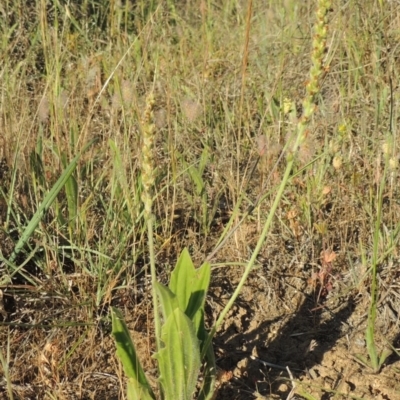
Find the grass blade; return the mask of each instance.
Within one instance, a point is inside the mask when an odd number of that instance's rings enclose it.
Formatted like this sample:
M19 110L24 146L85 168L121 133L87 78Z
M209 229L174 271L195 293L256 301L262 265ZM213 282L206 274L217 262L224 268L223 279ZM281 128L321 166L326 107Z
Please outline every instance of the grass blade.
M21 251L37 227L43 217L45 213L50 207L58 194L64 186L71 176L77 165L79 159L82 153L88 149L95 141L93 139L89 144L85 146L81 153L75 157L64 171L48 194L45 197L42 203L36 212L33 216L17 243L9 259L9 262L12 263L15 261L17 256Z
M127 327L120 312L116 309L112 307L112 331L117 347L117 354L123 366L125 373L129 380L128 385L128 399L137 400L148 400L155 399L154 394L148 382L145 374L138 358L131 338Z

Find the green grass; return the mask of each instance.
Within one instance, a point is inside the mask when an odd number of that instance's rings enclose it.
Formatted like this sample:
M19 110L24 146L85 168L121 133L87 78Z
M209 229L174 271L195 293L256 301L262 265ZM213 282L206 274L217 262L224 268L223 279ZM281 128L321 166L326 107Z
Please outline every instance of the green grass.
M0 167L0 288L5 294L8 321L0 321L0 353L15 360L13 366L2 367L12 381L30 383L44 399L44 384L49 396L60 398L64 382L79 382L84 371L93 371L99 348L111 355L109 305L125 309L125 317L137 312L129 327L151 336L151 308L149 301L148 242L142 201L140 123L148 93L155 91L155 192L154 196L156 268L161 280L165 283L180 251L186 246L197 266L212 252L211 264L245 265L254 251L284 173L286 154L281 154L297 127L310 67L315 1L254 1L249 28L248 61L244 64L248 3L236 0L220 2L112 2L87 0L78 5L55 0L30 2L19 0L0 5L0 51L4 55L0 68L0 156L8 167ZM398 309L397 287L389 285L398 278L399 205L398 170L399 143L397 134L399 5L394 2L334 2L329 17L328 50L324 58L329 65L305 142L301 148L261 253L274 264L274 271L287 273L283 260L273 257L290 243L298 259L313 270L300 272L305 280L321 270L321 251L334 250L337 256L331 273L348 294L360 294L362 303L378 305L376 318L370 319L369 330L379 337L384 330L387 307ZM344 280L358 259L368 272L357 283ZM148 340L141 343L146 368L153 368L154 344ZM67 181L58 181L72 161L76 164ZM260 154L256 139L265 135L266 151ZM223 268L227 276L244 273L242 268ZM57 348L50 359L44 347L49 342ZM270 301L279 304L279 294L272 289ZM77 324L75 328L57 328L67 321ZM46 367L56 377L49 385ZM220 274L210 278L219 286ZM16 388L13 398L24 398ZM375 372L382 367L371 360ZM389 293L386 303L378 299ZM44 329L34 327L43 321ZM214 247L224 243L214 254ZM387 143L386 155L381 149ZM227 235L243 219L240 226Z

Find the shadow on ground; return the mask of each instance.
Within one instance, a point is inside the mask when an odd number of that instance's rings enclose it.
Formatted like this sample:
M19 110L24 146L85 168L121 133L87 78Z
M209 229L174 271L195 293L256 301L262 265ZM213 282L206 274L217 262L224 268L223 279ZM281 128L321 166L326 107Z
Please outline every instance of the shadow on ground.
M237 324L233 319L238 317L233 315L230 325L221 330L214 342L217 358L217 365L229 379L220 386L217 397L218 400L233 399L248 399L257 393L264 396L274 394L279 398L287 398L291 386L288 382L289 375L285 367L289 368L294 378L298 378L308 373L315 366L320 364L324 355L334 347L338 340L354 329L348 321L356 306L355 300L351 295L338 307L330 309L328 305L323 304L316 310L314 295L305 295L302 303L294 313L288 315L287 311L279 316L276 316L278 309L269 313L270 307L265 307L263 316L257 315L254 305L240 299L237 303L237 312L240 316L241 324ZM255 320L261 321L253 328Z

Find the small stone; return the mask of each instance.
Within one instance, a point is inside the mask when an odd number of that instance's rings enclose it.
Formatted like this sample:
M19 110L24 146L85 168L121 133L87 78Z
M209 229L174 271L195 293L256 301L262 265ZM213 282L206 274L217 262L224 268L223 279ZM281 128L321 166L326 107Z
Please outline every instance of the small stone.
M289 388L288 388L287 384L283 383L278 387L278 391L282 393L284 393L288 392Z

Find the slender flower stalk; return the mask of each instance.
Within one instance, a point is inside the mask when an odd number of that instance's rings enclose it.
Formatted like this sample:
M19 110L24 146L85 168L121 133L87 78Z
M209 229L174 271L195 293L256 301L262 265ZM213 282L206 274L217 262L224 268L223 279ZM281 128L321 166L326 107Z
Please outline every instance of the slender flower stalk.
M145 208L145 216L146 220L151 218L152 213L153 191L154 179L155 181L154 172L154 163L153 152L154 140L155 126L153 122L154 118L153 110L154 104L154 98L151 93L146 100L146 107L141 121L142 127L142 147L141 172L143 189L141 198Z
M142 135L141 169L142 185L142 193L141 198L144 205L144 217L147 224L148 236L148 242L150 262L150 267L152 282L152 291L155 332L157 351L160 349L160 336L161 324L155 287L156 277L155 258L153 232L153 216L152 212L153 196L153 190L155 178L154 169L155 171L153 152L155 132L154 115L153 109L155 102L152 92L146 99L146 107L141 121Z
M325 52L328 27L328 20L327 16L330 6L330 1L324 0L318 0L317 13L316 12L317 20L314 26L313 48L311 57L312 65L310 69L310 79L306 88L306 94L303 103L303 114L296 127L296 136L294 145L289 149L286 168L282 180L258 241L239 283L230 299L218 318L206 340L202 352L202 358L205 355L213 337L240 293L243 286L251 271L268 234L276 211L280 202L289 179L294 164L295 156L299 153L299 148L304 142L307 137L308 132L307 128L310 122L312 114L315 110L315 99L320 90L321 84L321 77L325 72L323 61L323 57Z
M293 157L293 155L304 142L307 137L308 132L307 127L314 112L316 107L315 100L320 90L321 80L326 71L323 60L327 45L326 46L328 27L328 14L331 4L330 0L319 0L318 2L316 14L316 21L314 26L313 47L311 57L312 65L310 69L310 77L306 87L306 94L303 103L303 113L297 124L297 136L291 152L289 152L289 158Z

